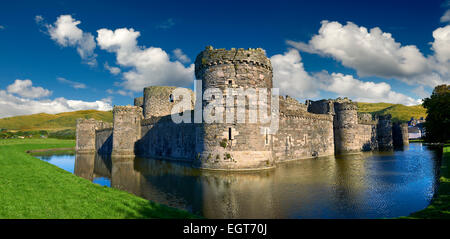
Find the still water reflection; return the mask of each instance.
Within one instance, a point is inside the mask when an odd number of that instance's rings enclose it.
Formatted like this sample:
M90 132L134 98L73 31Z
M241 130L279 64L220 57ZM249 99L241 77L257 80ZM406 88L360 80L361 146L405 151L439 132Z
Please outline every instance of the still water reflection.
M436 184L440 159L439 150L433 150L419 143L414 143L403 150L387 153L367 153L342 157L336 157L302 160L279 165L275 170L249 173L234 173L201 171L185 166L158 160L137 158L133 161L112 163L110 159L95 155L66 156L65 161L55 155L47 159L51 163L65 162L58 166L96 183L125 190L150 200L187 210L211 218L371 218L394 217L408 214L426 207L432 198ZM68 169L68 165L73 165L72 170Z

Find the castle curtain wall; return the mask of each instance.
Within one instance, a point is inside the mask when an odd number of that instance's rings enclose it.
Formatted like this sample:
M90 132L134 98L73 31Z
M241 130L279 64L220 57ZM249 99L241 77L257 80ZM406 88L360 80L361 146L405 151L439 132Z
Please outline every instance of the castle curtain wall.
M186 160L192 162L196 157L195 152L196 140L195 125L192 123L185 123L175 124L171 119L171 115L163 117L156 117L144 120L141 127L142 137L137 143L137 154L141 156L181 160Z
M96 135L95 139L96 149L99 154L111 154L112 152L112 140L113 128L107 128L105 129L101 129L96 131Z
M278 133L273 138L273 154L276 161L282 161L318 157L334 155L333 121L331 115L315 115L307 112L303 112L302 115L294 116L285 116L280 118L280 127Z

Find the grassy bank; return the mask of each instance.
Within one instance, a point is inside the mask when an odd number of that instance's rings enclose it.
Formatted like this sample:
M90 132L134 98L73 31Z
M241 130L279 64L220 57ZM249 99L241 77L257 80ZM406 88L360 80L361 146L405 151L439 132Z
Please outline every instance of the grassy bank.
M75 142L71 140L43 139L9 139L0 141L0 218L190 218L195 216L186 212L151 202L123 191L97 185L85 179L76 176L55 166L28 155L25 151L48 148L63 148L74 147Z
M443 155L442 162L440 170L440 181L439 188L432 202L428 207L423 210L413 213L408 217L403 218L415 218L419 219L432 218L443 218L450 219L450 144L446 144L443 150Z

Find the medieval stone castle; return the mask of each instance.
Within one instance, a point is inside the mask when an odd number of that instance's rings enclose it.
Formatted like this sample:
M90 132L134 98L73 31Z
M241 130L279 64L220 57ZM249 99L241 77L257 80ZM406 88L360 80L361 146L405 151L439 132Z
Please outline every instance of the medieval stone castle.
M181 161L196 167L206 169L239 170L272 168L278 163L284 161L378 150L391 150L394 146L408 143L407 124L398 125L391 122L391 116L373 116L369 114L358 114L356 104L347 99L308 101L304 104L288 96L279 96L279 128L276 134L261 133L262 123L173 123L171 116L172 107L181 100L173 97L172 92L177 87L151 86L144 88L143 97L136 98L133 106L115 106L113 110L113 125L91 119L78 119L77 124L77 154L96 153L111 155L113 159L133 158L136 156ZM263 88L272 89L272 66L263 49L234 49L229 50L207 47L197 57L195 63L195 77L202 82L202 93L209 88L214 87L225 91L229 88ZM210 102L204 99L196 103L194 93L189 90L192 95L191 110L198 104L206 105ZM247 104L246 108L252 107Z

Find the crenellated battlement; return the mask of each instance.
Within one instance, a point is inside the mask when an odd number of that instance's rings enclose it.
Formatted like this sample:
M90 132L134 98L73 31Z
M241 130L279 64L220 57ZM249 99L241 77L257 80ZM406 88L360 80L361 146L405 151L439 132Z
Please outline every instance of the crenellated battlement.
M246 64L258 66L268 69L272 72L272 66L263 49L259 48L254 49L254 48L245 49L241 48L237 49L232 47L231 50L221 49L215 49L211 46L209 46L197 56L195 63L197 73L202 68L203 68L215 65L230 64L228 65L242 64Z
M137 113L141 113L142 115L142 108L138 106L133 106L129 105L127 106L114 106L113 111L113 115L120 114Z
M333 116L328 114L315 114L304 111L300 111L298 110L294 111L290 110L287 110L283 112L280 112L280 116L286 118L290 118L307 119L324 121L328 121L333 122Z
M356 111L358 109L356 103L350 102L337 102L337 100L334 104L335 108L335 111Z

